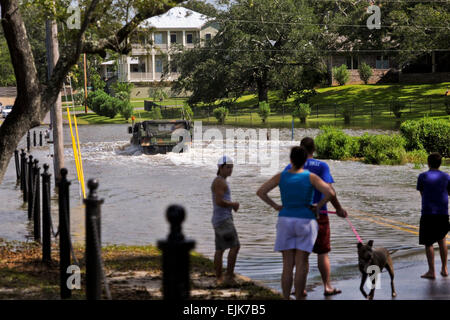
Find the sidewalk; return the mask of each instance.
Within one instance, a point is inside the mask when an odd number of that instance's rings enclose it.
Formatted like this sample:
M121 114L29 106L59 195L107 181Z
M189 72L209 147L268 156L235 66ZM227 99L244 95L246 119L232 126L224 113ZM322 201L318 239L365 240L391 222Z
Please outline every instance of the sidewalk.
M396 298L391 298L390 278L388 274L385 270L381 273L380 284L381 288L375 290L374 300L450 300L450 277L441 277L440 272L441 262L437 258L435 267L437 272L436 279L432 280L419 278L421 274L426 273L427 267L426 261L414 262L410 261L399 267L395 270L395 274L394 283L397 294ZM318 286L312 291L308 292L307 300L365 300L359 289L361 277L349 279L336 281L332 281L334 287L341 289L343 293L333 296L323 297L323 286ZM369 291L367 287L364 287L367 294Z

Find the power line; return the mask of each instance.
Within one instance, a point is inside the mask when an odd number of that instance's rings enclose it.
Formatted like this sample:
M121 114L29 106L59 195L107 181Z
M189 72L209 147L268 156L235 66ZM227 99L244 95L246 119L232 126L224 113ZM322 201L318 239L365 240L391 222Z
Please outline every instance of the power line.
M289 22L267 21L251 20L229 19L216 19L216 21L223 22L232 22L251 23L270 24L289 25L293 25L316 26L325 26L350 27L367 28L367 25L353 24L327 24L313 23L293 22ZM380 27L385 28L413 28L436 29L450 29L450 25L443 27L428 26L418 25L385 25L381 24Z
M407 3L450 3L450 0L366 0L366 2L371 3L377 3L381 2L390 3L402 3L400 4ZM347 0L304 0L307 2L335 2L348 3L352 2L354 3L357 1Z
M315 52L338 53L360 53L383 52L429 52L433 51L438 52L450 52L450 49L374 49L338 50L311 49L302 49L304 50L296 49L281 49L277 50L273 49L263 49L259 50L255 49L236 49L214 48L195 48L189 50L214 51L219 51L242 52L303 52L308 51Z

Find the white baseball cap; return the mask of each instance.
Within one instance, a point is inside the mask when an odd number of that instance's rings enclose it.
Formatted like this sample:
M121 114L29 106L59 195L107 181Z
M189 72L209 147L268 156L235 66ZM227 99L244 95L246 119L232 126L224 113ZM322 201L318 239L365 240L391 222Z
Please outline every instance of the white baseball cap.
M221 157L220 157L218 161L218 166L220 166L226 164L233 164L233 162L232 158L225 155Z

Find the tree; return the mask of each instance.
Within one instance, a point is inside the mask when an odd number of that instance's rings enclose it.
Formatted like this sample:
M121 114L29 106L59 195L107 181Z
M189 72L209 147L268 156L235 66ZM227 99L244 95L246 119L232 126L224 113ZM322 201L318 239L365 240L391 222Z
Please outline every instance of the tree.
M191 0L187 1L180 6L182 6L186 8L202 14L211 17L215 17L218 13L217 9L212 4L204 2L205 1L195 0Z
M306 120L309 115L310 115L311 111L310 105L306 103L299 103L295 108L292 115L300 119L301 123L306 123Z
M320 55L315 49L313 43L320 32L320 27L314 25L315 19L309 6L300 1L288 0L283 1L261 0L238 0L232 3L228 11L218 13L216 21L220 31L208 42L191 50L175 55L174 59L180 72L180 76L174 86L174 91L179 92L183 90L192 92L189 103L194 104L202 101L206 103L221 99L235 99L248 90L258 93L258 101L267 101L268 89L280 87L281 73L296 72L296 79L300 79L320 63ZM306 84L299 81L299 86L310 86L310 82Z
M345 85L349 80L350 75L346 65L345 66L344 64L339 67L335 67L332 69L333 79L334 77L340 86Z
M359 67L358 72L360 76L360 79L367 85L370 78L373 74L373 72L370 66L367 64L363 62Z
M142 21L150 17L164 13L182 0L149 0L133 1L133 17L127 22L123 23L123 19L118 19L116 6L112 4L112 0L103 1L95 0L80 2L81 16L80 29L66 29L66 46L61 49L61 55L45 87L39 78L25 24L19 6L19 0L0 0L1 14L1 22L9 50L17 84L17 97L12 111L0 128L0 181L2 181L11 157L19 142L29 129L40 124L40 123L56 100L66 77L78 60L81 53L99 54L105 58L107 49L127 54L132 48L125 40L136 28ZM63 1L56 1L64 10L57 11L60 16L55 17L56 20L66 21L69 15ZM88 31L91 37L85 37Z
M264 101L260 102L259 101L259 106L258 113L263 123L267 122L266 121L266 120L270 114L270 106L268 102Z

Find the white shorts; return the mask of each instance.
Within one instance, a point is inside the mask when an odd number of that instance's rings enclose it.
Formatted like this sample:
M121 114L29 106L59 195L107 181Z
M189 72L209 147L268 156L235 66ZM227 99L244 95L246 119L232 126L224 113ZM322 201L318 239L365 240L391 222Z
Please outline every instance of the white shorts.
M297 249L311 253L313 249L318 233L318 224L315 219L311 219L287 217L280 216L278 220L276 227L277 232L274 250L279 251L293 249Z

